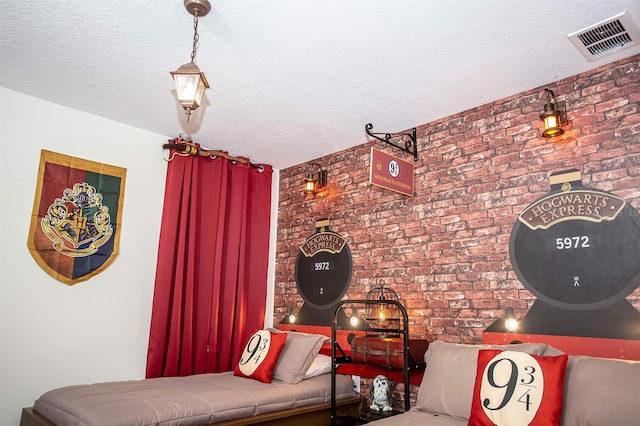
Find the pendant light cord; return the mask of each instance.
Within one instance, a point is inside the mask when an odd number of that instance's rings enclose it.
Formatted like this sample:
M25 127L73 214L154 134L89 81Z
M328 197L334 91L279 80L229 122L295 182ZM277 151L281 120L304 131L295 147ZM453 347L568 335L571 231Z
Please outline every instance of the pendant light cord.
M193 44L191 56L191 62L194 63L196 56L197 48L199 43L198 24L198 10L197 8L194 12L194 31Z

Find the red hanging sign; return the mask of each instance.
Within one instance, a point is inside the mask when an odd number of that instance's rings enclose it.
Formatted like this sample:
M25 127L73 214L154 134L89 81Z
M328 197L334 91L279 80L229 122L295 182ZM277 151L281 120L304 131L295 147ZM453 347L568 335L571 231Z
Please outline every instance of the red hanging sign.
M388 154L372 147L371 152L370 177L370 183L387 189L407 195L413 196L414 188L414 168L413 163Z

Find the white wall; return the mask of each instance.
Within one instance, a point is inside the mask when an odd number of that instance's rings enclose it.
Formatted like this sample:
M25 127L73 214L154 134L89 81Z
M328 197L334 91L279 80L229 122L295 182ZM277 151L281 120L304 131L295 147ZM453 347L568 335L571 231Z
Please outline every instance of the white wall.
M166 168L165 153L160 147L168 138L14 92L0 87L0 174L2 181L0 188L0 391L0 426L18 425L22 407L32 405L35 398L51 388L65 385L101 381L144 378L146 355ZM89 280L70 286L53 279L36 264L26 247L41 149L127 168L119 255L105 271Z
M279 181L279 170L273 169L271 200L270 231L269 261L268 268L266 304L264 324L265 329L274 325L274 304L275 282L275 274L276 244L278 220Z

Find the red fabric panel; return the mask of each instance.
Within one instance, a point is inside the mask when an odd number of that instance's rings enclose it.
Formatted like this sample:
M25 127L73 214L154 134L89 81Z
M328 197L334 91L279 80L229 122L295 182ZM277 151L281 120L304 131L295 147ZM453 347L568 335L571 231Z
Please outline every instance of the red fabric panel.
M41 218L46 216L50 205L58 198L61 198L65 189L72 188L75 183L84 182L86 173L85 170L69 167L64 165L46 162L41 194L40 203L38 209L38 216ZM63 255L52 247L51 240L45 235L40 226L35 229L34 245L43 261L51 268L56 271L61 275L70 279L73 278L74 258L72 257Z
M73 187L73 184L84 181L86 173L84 170L47 162L45 166L44 178L41 196L41 200L38 213L41 217L46 215L48 207L53 203L55 199L62 196L64 189Z
M194 156L175 156L168 166L163 215L162 219L147 363L147 377L173 376L232 370L252 330L262 328L265 310L268 255L272 168L265 165L263 171L245 164L232 163L225 159Z

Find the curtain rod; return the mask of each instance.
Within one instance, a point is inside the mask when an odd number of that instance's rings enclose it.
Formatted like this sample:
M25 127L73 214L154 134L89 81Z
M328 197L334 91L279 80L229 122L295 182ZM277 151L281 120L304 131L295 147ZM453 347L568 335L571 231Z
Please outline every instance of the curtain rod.
M253 163L248 159L244 157L240 157L229 155L226 151L203 149L201 148L191 141L187 141L181 137L175 138L168 141L170 143L163 144L163 149L170 149L175 150L167 161L172 161L175 155L188 156L198 156L209 157L213 159L220 157L230 161L245 164L259 169L262 171L265 167Z

